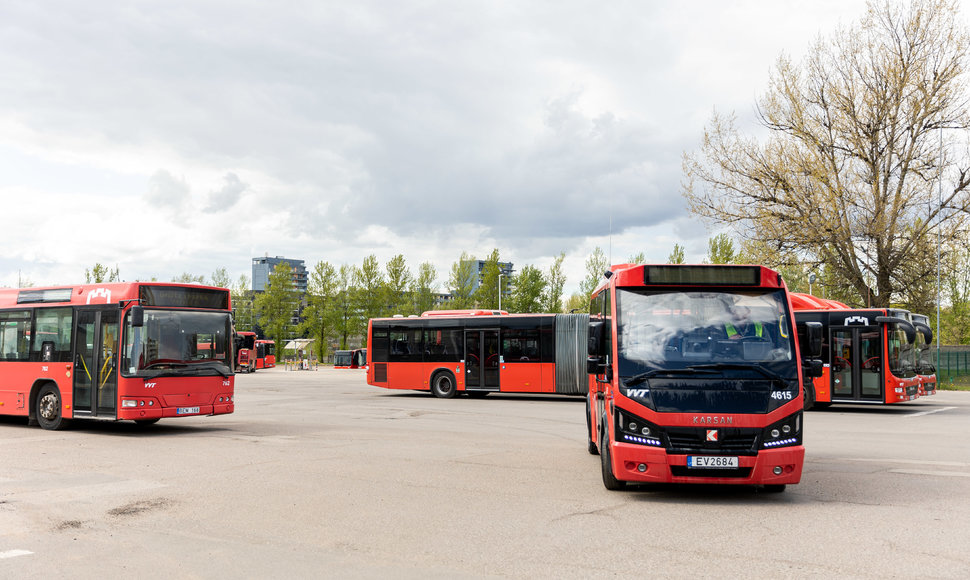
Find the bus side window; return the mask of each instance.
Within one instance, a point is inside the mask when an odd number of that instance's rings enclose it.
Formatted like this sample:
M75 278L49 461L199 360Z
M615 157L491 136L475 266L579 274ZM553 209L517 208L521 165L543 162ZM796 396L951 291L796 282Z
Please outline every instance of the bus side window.
M31 311L0 312L0 352L3 360L28 360L29 354L29 344L31 316Z

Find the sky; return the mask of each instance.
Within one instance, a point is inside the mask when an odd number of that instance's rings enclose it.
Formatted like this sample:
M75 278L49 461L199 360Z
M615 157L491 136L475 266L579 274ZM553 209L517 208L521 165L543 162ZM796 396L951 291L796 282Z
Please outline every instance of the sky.
M585 259L599 246L618 264L643 251L648 261L665 262L676 243L686 248L688 262L703 262L712 228L689 213L681 193L682 155L697 148L713 112L736 113L742 127L755 132L754 108L780 55L799 61L813 42L861 19L866 8L863 0L690 2L632 1L377 0L282 2L187 0L104 2L10 0L0 4L0 286L74 284L96 263L118 269L122 280L168 280L185 273L207 278L223 267L234 280L251 274L252 258L269 255L304 260L309 270L319 261L356 266L373 253L382 264L402 253L414 274L422 261L434 264L443 291L452 265L463 251L483 259L496 247L502 260L546 270L562 251L569 295L585 276Z

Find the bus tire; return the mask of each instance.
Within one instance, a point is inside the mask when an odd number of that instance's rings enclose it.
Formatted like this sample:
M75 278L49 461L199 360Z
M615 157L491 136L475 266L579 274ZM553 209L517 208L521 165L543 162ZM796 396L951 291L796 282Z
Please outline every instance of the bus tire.
M457 389L455 378L449 371L441 371L433 375L431 382L431 391L437 398L451 398L455 396Z
M618 480L615 476L612 469L612 460L609 445L609 440L602 431L601 434L601 449L600 451L603 483L607 490L614 491L624 490L625 482Z
M56 385L49 383L42 387L38 393L35 407L37 420L40 426L46 430L59 430L65 428L69 424L69 420L63 417L62 408L62 401L60 393Z
M815 401L816 399L814 385L811 383L807 383L809 384L804 385L803 396L803 410L808 411L812 409L815 405Z
M590 394L588 394L586 400L586 419L588 442L588 452L592 455L599 455L599 450L597 445L592 438L592 433L590 401Z

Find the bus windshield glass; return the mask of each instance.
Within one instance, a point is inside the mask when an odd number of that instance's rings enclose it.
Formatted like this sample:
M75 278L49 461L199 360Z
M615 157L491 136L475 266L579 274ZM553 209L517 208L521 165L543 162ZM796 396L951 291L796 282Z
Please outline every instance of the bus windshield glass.
M130 316L126 316L125 341L123 351L122 370L126 375L152 377L164 375L218 375L228 376L231 372L232 357L230 353L232 332L229 312L166 310L146 309L144 313L144 325L140 327L131 327Z
M794 348L785 292L781 290L721 291L658 291L646 289L617 289L618 369L620 376L627 377L656 369L683 369L740 364L749 366L762 365L767 367L784 362L779 368L793 369Z

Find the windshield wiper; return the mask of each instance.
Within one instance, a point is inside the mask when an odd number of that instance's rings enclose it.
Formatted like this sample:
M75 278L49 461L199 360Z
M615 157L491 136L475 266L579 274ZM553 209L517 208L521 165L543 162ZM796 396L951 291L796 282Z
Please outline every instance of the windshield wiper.
M655 369L634 375L624 380L625 386L632 386L643 382L655 376L663 374L685 374L689 375L704 374L713 374L717 372L717 369L707 369L702 367L705 365L698 365L679 369Z
M723 370L753 370L767 378L784 383L785 379L776 373L767 369L763 365L752 363L747 364L737 363L715 363L711 364L693 365L687 368L692 369L718 371Z
M141 369L139 369L143 371L148 370L155 368L162 368L169 369L184 368L190 365L185 363L166 361L163 362L155 362L147 365Z

